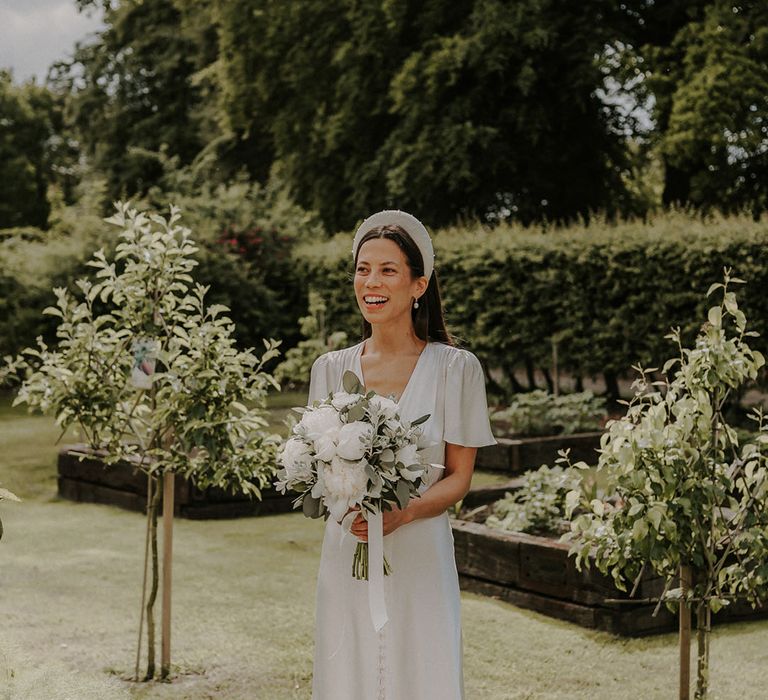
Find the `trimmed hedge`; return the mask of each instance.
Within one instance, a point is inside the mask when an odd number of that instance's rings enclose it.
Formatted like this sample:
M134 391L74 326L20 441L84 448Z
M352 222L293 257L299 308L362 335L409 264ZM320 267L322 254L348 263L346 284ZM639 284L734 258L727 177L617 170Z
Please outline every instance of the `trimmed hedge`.
M706 290L721 278L724 265L749 284L735 287L750 328L761 333L753 345L765 353L768 334L768 222L741 217L701 219L674 212L650 221L611 225L601 222L562 229L503 227L488 229L479 226L441 230L435 233L436 260L449 328L489 367L510 371L528 364L543 369L551 367L552 339L558 342L559 367L575 376L622 375L638 362L654 367L677 352L664 335L670 327L680 325L686 342L691 341L707 314ZM352 288L351 236L346 234L319 245L300 247L297 252L311 285L319 290L328 304L328 330L345 330L353 339L360 336L360 322Z

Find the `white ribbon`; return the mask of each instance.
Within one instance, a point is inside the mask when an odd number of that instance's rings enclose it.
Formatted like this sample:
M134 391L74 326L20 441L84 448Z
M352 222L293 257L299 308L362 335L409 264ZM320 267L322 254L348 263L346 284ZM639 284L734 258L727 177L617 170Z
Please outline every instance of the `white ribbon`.
M376 632L380 631L388 621L388 617L384 593L384 559L383 536L383 517L381 511L373 513L368 513L366 517L368 524L368 564L369 608L372 622Z

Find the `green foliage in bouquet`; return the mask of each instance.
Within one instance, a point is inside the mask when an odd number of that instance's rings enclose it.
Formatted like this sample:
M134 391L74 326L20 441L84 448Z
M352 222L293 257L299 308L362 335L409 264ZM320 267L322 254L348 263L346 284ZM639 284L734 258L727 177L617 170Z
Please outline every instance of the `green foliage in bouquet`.
M299 342L297 346L288 350L285 354L285 360L276 367L274 373L275 377L281 384L288 383L295 385L302 385L309 381L311 367L316 358L324 353L343 347L347 342L347 334L341 330L328 334L326 326L326 305L321 296L316 290L309 290L309 313L299 320L301 332L305 339Z
M517 436L536 436L558 434L572 434L580 432L599 430L606 416L605 400L589 391L558 395L551 394L542 390L516 394L508 407L491 413L491 420L502 424L510 434Z
M730 394L756 378L765 361L761 353L749 348L746 320L729 285L741 282L726 271L724 284L712 284L708 296L718 291L722 298L709 312L692 349L683 347L678 328L667 336L678 343L680 355L664 364L665 381L651 381L648 370L638 367L641 376L634 382L635 393L623 418L612 422L603 438L597 471L609 480L618 499L612 504L576 489L568 495L569 512L580 504L584 511L573 519L570 538L579 565L594 563L623 589L649 569L667 581L661 601L697 607L699 654L697 698L707 694L710 615L739 598L757 605L768 596L768 480L768 424L760 408L753 412L758 431L754 439L741 445L736 430L724 420L723 408Z
M10 500L20 502L20 499L12 492L7 489L0 487L0 501L4 500ZM2 539L3 533L3 526L1 518L0 520L0 539Z
M519 489L505 494L504 498L497 501L491 506L491 513L484 523L490 527L506 530L539 534L562 533L569 529L569 522L565 516L565 501L567 493L577 488L582 475L576 470L558 466L550 467L543 464L538 470L526 473L520 480L521 484Z
M24 379L14 404L26 403L30 408L54 415L63 432L77 424L88 444L108 464L128 460L148 473L150 495L148 524L153 555L153 587L147 611L150 633L147 678L154 676L154 654L151 611L158 578L156 521L162 482L156 476L171 472L189 477L200 488L212 486L258 495L272 477L279 438L265 432L264 403L269 387L279 388L272 376L263 370L263 364L278 355L277 341L264 341L265 353L259 358L252 349L238 350L233 334L234 327L223 305L205 306L206 287L194 283L191 273L197 263L192 257L196 250L190 230L179 225L180 211L172 206L170 218L140 212L126 204L117 204L117 213L106 221L121 228L112 262L100 248L88 264L95 272L95 278L77 280L77 295L64 288L55 288L56 304L44 311L57 319L57 346L49 347L43 340L14 359L8 357L4 375L20 374Z

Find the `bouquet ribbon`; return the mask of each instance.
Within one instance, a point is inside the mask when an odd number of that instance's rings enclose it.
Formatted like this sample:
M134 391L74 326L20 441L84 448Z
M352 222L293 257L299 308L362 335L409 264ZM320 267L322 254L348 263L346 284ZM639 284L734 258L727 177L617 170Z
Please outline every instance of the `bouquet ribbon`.
M383 517L381 511L369 513L366 518L368 522L368 555L369 559L368 574L369 578L368 585L369 608L372 622L375 629L378 633L384 626L388 620L384 591L384 560L383 537Z

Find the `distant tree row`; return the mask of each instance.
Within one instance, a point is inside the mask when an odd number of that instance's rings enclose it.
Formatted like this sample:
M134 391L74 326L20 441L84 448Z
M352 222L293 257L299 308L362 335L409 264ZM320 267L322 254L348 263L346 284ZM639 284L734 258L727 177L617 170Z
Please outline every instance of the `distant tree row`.
M672 204L760 214L768 204L768 3L712 0L584 0L570 3L538 0L79 0L80 7L103 6L107 26L93 42L77 47L72 60L52 67L47 88L13 85L7 75L0 76L0 165L4 186L0 191L0 227L45 223L45 185L53 180L71 194L71 179L86 166L106 178L110 198L140 195L166 182L169 169L186 169L191 182L227 182L243 169L254 182L279 177L302 207L317 211L329 230L347 229L373 209L390 206L412 209L436 227L460 218L567 221L601 210L611 216L641 215L656 206Z

